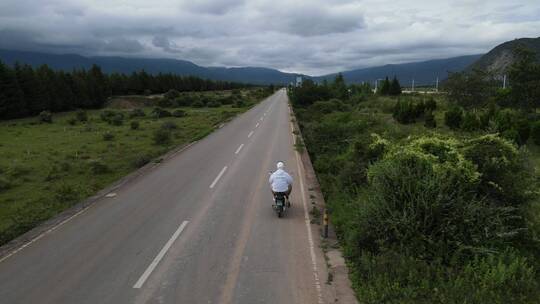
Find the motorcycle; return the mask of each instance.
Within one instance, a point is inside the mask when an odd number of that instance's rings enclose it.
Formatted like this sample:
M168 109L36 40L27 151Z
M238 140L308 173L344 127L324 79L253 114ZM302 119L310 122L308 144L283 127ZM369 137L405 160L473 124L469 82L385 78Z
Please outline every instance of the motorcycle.
M277 193L274 197L274 202L273 207L276 212L278 217L281 218L284 214L285 210L290 206L288 202L288 199L286 195L282 193Z

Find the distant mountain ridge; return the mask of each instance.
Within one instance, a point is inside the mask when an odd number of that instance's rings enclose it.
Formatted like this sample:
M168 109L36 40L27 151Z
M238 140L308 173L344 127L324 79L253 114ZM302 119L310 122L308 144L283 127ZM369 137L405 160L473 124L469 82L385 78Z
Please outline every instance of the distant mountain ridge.
M99 56L89 57L73 54L64 54L64 55L0 49L0 60L10 65L16 62L25 63L34 66L46 64L55 69L68 70L89 68L94 64L99 65L105 73L115 72L129 74L135 71L144 70L150 74L165 73L172 73L180 75L191 75L214 80L219 80L258 84L285 84L294 83L297 76L313 79L315 81L332 80L338 73L315 77L293 73L286 73L275 69L256 67L240 67L236 68L214 67L203 67L189 61L172 59L135 58ZM341 72L348 83L373 82L377 79L396 76L403 86L409 86L414 78L416 85L425 85L434 84L438 76L440 81L446 79L448 71L461 71L478 59L482 55L472 55L451 58L401 64L393 64Z
M437 78L441 81L447 78L449 72L458 72L463 70L480 58L482 54L454 57L450 58L400 64L391 64L382 66L359 69L341 72L347 82L354 83L369 82L373 84L377 79L383 79L387 76L392 77L396 76L402 86L411 86L413 79L416 85L435 85ZM318 81L333 79L337 74L330 74L314 78Z
M88 69L94 64L99 65L104 73L110 73L115 72L129 74L136 71L144 70L149 73L153 74L162 73L171 73L179 75L190 75L215 80L219 80L239 82L255 84L287 84L294 81L298 74L286 73L274 69L255 67L225 68L226 67L203 67L195 64L189 61L173 59L136 58L114 57L99 56L89 57L73 54L66 54L64 55L0 49L0 60L11 66L17 62L28 64L35 66L46 64L55 69L65 70L82 69Z
M540 37L536 38L522 38L509 41L500 44L484 55L477 61L468 68L468 70L477 69L485 70L497 74L502 74L507 73L509 68L514 61L514 57L513 52L515 48L522 46L531 50L536 53L537 60L540 61Z

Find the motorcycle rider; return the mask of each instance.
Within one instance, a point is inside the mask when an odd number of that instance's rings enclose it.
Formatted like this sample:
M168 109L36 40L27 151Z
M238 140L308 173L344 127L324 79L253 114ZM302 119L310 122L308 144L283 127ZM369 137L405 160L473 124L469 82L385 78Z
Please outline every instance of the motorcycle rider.
M277 194L283 194L287 198L288 206L290 206L289 196L291 192L292 188L293 179L284 169L284 163L280 161L276 164L277 170L270 175L269 182L271 186L274 197L275 198Z

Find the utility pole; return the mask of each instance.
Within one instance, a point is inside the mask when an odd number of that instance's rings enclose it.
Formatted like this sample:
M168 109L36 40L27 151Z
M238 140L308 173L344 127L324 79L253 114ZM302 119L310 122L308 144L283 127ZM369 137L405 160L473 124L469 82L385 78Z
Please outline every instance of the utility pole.
M503 89L507 88L506 87L506 75L507 74L503 75Z
M436 92L438 92L439 79L437 76L436 81Z
M415 83L413 78L412 83L412 88L411 92L414 92L414 85Z

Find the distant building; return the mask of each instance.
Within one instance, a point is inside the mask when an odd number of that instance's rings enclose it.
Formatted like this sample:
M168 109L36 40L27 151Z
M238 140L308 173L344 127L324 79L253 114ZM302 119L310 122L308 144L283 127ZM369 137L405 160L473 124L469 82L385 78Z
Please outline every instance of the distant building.
M296 85L295 83L296 87L297 87L301 86L302 82L302 78L301 76L297 76L296 79Z

